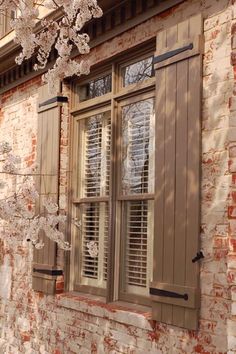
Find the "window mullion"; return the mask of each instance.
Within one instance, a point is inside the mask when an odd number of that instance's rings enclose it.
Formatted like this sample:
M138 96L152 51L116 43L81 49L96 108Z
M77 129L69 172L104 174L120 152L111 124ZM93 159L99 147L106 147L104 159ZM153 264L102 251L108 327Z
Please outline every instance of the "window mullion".
M109 302L116 300L118 295L118 287L119 283L116 279L116 275L117 271L115 268L115 264L117 269L119 261L117 258L117 253L118 249L116 239L116 189L118 180L117 175L117 109L117 104L114 98L117 89L118 79L117 68L114 63L112 66L112 86L111 109L111 133L110 156L110 165L109 188L109 214L108 218L109 222L108 231L108 243L107 266L107 296L106 300Z

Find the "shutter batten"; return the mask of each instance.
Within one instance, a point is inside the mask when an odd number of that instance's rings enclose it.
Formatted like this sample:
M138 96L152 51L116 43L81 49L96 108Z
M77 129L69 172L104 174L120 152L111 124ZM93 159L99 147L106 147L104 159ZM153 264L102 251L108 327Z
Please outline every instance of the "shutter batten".
M155 191L154 264L153 281L150 286L150 291L153 307L153 318L159 321L191 329L196 329L198 325L199 293L199 267L198 262L193 263L192 260L199 250L200 198L200 123L201 89L202 81L201 77L202 57L202 17L198 15L161 32L157 36L156 63L154 67L156 71L156 158L155 164L157 168L155 184Z
M39 167L38 169L39 175L36 179L37 188L39 192L39 201L36 207L37 213L44 214L45 210L43 203L45 198L49 197L58 204L59 162L59 150L60 128L60 104L58 100L52 104L49 95L48 84L39 88L38 128L37 149L37 160ZM44 247L39 250L34 249L33 270L33 289L48 294L55 294L55 289L56 277L58 274L56 264L56 243L45 236L42 231L39 237L43 239Z

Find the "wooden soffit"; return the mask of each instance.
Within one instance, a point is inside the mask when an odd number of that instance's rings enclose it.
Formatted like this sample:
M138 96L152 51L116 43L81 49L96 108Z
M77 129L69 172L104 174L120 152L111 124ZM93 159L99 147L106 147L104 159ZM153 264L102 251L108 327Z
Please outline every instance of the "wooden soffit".
M99 0L98 3L103 10L103 16L100 18L92 20L84 27L83 31L89 34L90 38L90 47L92 48L130 29L154 16L159 14L185 1L186 0L103 0ZM11 41L0 48L0 94L5 91L31 78L43 73L43 71L38 72L34 72L33 67L35 62L35 58L32 58L25 62L20 66L15 65L15 57L20 51L20 46ZM55 50L50 54L49 63L45 71L52 66L57 54ZM60 18L60 13L58 12L53 15L56 18ZM35 31L37 32L41 30L40 26L38 26ZM78 55L75 51L73 57Z

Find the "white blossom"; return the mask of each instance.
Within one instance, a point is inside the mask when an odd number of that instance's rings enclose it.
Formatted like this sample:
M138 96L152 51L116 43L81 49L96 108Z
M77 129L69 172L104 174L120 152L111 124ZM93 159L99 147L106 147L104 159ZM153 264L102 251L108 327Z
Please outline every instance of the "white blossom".
M56 213L58 211L58 207L57 203L54 203L51 198L46 198L48 199L44 200L44 203L43 203L46 209L49 213Z
M44 242L43 244L42 240L41 240L35 244L35 248L38 249L42 249L44 246Z
M82 60L71 59L71 55L73 48L77 48L79 55L87 54L90 50L89 45L89 36L85 33L81 32L84 25L93 18L102 17L102 11L95 0L44 0L40 1L40 6L50 10L60 9L62 16L61 20L48 20L44 18L39 21L39 7L37 1L33 0L4 0L0 2L0 10L17 10L17 18L11 21L11 25L15 32L15 41L21 45L22 49L21 53L17 56L16 61L19 64L36 54L37 61L33 68L37 70L45 67L53 47L57 50L57 56L54 66L44 75L44 80L48 82L51 89L56 87L55 82L69 76L85 74L89 73L89 63L85 64ZM37 22L41 21L42 30L36 33L34 30Z
M38 191L37 191L33 180L31 179L32 180L26 179L21 188L21 193L24 198L28 198L32 200L34 200L39 197Z
M18 239L21 237L26 240L31 242L36 249L41 249L44 245L41 236L42 232L47 237L57 243L59 247L65 250L70 250L70 246L68 242L65 241L63 232L59 231L58 227L64 225L67 219L65 215L58 214L59 206L50 198L45 198L43 203L47 212L43 214L45 215L35 214L35 204L39 197L39 195L36 189L33 177L35 171L34 167L31 174L22 173L22 174L17 173L18 164L20 163L20 159L10 151L12 151L10 144L2 143L0 145L1 149L0 154L5 156L0 162L2 166L1 172L10 174L12 179L14 179L16 185L20 184L20 188L14 193L0 200L0 220L5 221L11 231L11 235L9 232L9 237L13 235ZM4 184L1 180L3 191L8 186L6 182Z
M0 180L0 189L2 189L6 186L6 182L5 182L2 180Z
M3 172L8 173L15 173L17 172L17 168L15 164L13 162L6 160L3 165L2 170Z
M9 153L12 149L11 145L7 142L5 140L4 142L0 142L0 152L1 156L3 154Z
M98 255L98 246L96 242L95 241L91 241L86 244L86 245L88 249L89 254L92 258L96 258Z

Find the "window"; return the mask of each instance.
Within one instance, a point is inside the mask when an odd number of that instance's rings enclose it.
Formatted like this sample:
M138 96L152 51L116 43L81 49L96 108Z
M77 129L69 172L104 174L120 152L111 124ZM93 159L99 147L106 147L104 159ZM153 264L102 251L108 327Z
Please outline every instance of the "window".
M9 12L5 11L0 13L0 38L1 38L7 34L11 31L11 27L10 24L11 20L15 18L16 16L16 12L14 11Z
M125 55L125 60L103 68L84 80L74 84L73 90L71 139L73 148L71 163L72 176L71 183L71 206L72 243L70 281L70 289L105 296L107 302L119 300L152 305L152 319L169 324L193 330L198 328L200 300L199 271L200 262L195 261L200 250L199 238L200 220L201 105L202 74L202 43L203 23L201 13L165 29L157 34L155 57L163 60L155 60L155 79L149 62L154 52L145 48L145 55L134 53ZM40 184L40 195L46 194L58 199L59 167L60 124L61 105L52 106L45 104L46 85L39 88L39 124L38 145L39 171L46 171L47 181ZM34 290L49 294L56 294L55 273L59 275L63 272L58 268L55 243L48 239L45 248L35 251L32 275L32 286ZM173 57L164 56L175 48L182 48L183 42L192 44L190 49L183 51L175 51ZM40 158L42 154L49 157L50 161ZM154 162L154 139L155 143L155 167ZM155 236L153 240L153 223Z
M73 258L72 262L73 284L73 290L109 296L107 289L113 288L114 295L112 300L122 300L144 304L149 303L149 285L152 275L154 172L154 129L155 125L154 98L155 80L153 76L153 55L151 53L127 62L115 63L87 81L75 85L75 109L73 113L73 147L72 210ZM115 269L114 273L109 276L110 268ZM113 252L110 251L113 244Z

